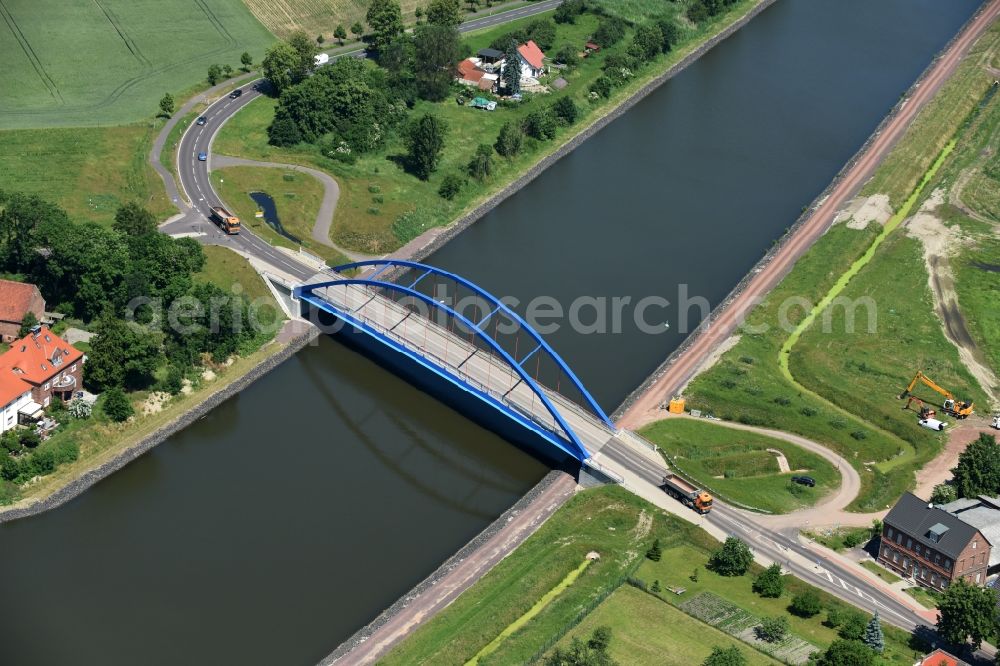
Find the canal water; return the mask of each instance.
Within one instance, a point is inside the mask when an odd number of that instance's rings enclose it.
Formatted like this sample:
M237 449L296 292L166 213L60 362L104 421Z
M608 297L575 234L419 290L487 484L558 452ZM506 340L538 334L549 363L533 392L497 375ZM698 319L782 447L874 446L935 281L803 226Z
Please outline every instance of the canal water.
M609 414L675 349L703 317L697 297L710 307L718 304L835 176L930 61L980 4L974 0L781 0L559 162L427 260L473 280L496 295L515 299L523 305L544 296L560 303L566 318L538 318L544 324L560 323L547 337ZM613 331L614 298L649 303L637 326L632 305L622 308L620 332ZM595 306L585 305L589 297L602 298L607 327L596 325ZM574 301L581 305L576 328L568 315ZM665 308L649 297L669 299Z
M300 354L187 430L56 511L0 528L0 664L313 664L427 574L545 474L542 464L340 345L326 340ZM479 282L496 293L524 300L547 294L567 304L578 296L676 296L678 283L714 303L726 293L858 147L920 71L976 8L973 0L782 0L550 170L430 259ZM666 308L649 314L665 333L580 334L564 326L550 338L604 405L611 409L681 341L679 314Z

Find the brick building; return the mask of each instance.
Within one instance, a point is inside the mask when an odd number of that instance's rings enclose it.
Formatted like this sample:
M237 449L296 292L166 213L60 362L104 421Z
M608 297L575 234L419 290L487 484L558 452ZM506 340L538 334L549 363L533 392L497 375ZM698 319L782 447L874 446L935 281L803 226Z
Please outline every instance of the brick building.
M5 280L0 280L0 342L10 342L19 337L20 327L27 312L32 312L38 321L42 320L45 308L45 302L36 285Z
M0 385L7 386L7 393L16 392L17 387L23 385L29 391L36 410L49 405L53 396L69 401L75 391L82 387L83 354L50 331L46 326L39 326L24 338L14 341L8 351L0 356Z
M943 589L959 577L979 586L985 584L991 549L991 545L980 530L951 513L929 503L910 493L905 493L884 519L878 559L880 563L919 584L936 589Z

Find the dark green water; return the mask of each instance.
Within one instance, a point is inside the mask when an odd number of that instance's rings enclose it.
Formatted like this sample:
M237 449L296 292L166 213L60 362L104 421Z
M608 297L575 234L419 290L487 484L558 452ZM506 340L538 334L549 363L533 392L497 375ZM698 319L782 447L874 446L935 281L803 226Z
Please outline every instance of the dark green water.
M542 464L341 346L327 341L302 353L206 418L57 511L0 527L0 664L164 664L298 665L314 663L418 581L511 504L546 472ZM783 0L565 159L431 259L505 296L551 295L566 303L577 295L674 295L681 281L713 302L722 297L856 150L902 92L975 9L972 0ZM605 406L613 407L681 341L676 311L664 313L675 324L663 334L580 335L565 327L550 338Z

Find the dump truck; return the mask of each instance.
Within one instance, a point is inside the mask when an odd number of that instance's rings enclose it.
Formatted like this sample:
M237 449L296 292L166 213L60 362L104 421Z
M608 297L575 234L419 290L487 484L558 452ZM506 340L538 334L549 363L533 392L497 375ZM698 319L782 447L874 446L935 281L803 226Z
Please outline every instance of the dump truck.
M215 206L211 208L211 216L213 221L227 234L234 235L240 233L240 222L239 218L231 213L223 207L219 206Z
M704 515L711 511L713 499L710 494L699 489L675 474L670 473L663 477L662 486L665 492L689 507Z

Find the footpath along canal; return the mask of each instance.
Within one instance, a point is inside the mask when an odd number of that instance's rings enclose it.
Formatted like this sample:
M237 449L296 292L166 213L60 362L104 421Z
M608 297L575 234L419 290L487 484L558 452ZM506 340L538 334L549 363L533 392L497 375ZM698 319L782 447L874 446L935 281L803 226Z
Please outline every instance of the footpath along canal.
M0 664L312 664L388 606L517 500L547 472L544 465L335 342L321 340L183 432L62 508L0 528ZM781 0L428 259L468 277L503 297L551 296L567 307L578 296L665 296L676 304L681 283L713 304L722 298L853 154L905 90L979 5L973 0L844 0L834 3ZM649 312L671 326L659 334L644 334L625 316L622 333L587 334L563 326L548 337L607 410L611 410L684 338L680 311Z

